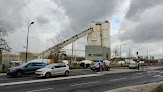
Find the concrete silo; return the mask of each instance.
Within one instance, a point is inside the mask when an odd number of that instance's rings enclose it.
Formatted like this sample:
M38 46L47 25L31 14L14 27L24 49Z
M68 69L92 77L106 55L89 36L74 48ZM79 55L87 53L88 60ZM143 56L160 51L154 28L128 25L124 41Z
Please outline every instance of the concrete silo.
M87 37L88 43L88 44L85 49L85 56L87 60L92 60L96 61L101 60L109 60L111 59L110 44L110 37L109 33L110 29L110 22L106 21L105 22L101 22L93 23L91 24L91 28L93 28L93 33L92 31L89 35L88 33L88 39Z
M102 40L102 46L109 48L110 48L110 39L109 32L110 26L108 21L106 21L102 23L101 26L101 34L102 38L101 36Z

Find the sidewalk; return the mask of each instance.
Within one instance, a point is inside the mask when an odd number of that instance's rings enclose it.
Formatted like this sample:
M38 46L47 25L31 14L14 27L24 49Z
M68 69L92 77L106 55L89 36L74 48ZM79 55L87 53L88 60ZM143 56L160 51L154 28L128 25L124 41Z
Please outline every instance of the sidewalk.
M0 76L6 76L8 74L6 73L0 73Z
M163 84L163 81L160 82L152 83L140 85L133 86L129 86L116 89L105 91L106 92L150 92L158 86L158 85Z

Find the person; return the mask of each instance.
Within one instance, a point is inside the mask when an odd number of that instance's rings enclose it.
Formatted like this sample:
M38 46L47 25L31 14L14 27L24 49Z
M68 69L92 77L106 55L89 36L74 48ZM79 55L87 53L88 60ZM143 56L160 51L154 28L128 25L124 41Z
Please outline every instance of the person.
M2 69L4 72L5 68L5 64L2 65Z

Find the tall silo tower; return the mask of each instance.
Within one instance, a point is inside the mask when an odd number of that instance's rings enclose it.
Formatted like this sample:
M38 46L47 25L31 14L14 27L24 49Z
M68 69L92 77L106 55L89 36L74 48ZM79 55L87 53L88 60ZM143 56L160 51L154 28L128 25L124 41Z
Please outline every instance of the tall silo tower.
M93 28L93 33L92 31L89 35L88 33L88 39L87 37L88 42L88 46L87 44L85 51L85 55L86 59L91 60L97 61L100 60L110 60L111 58L110 43L110 33L109 35L110 27L110 22L106 21L105 22L101 22L93 23L91 24L91 28Z

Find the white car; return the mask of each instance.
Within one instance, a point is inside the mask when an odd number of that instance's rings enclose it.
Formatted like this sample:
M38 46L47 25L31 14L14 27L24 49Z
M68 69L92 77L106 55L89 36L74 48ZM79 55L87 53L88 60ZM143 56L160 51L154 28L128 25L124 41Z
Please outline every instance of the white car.
M132 68L136 69L138 67L137 64L138 63L130 63L129 68L130 69L134 69Z
M52 64L48 65L44 68L36 70L35 75L38 77L46 77L46 78L56 75L63 75L68 76L70 71L69 68L69 66L63 63L54 63L56 64Z

